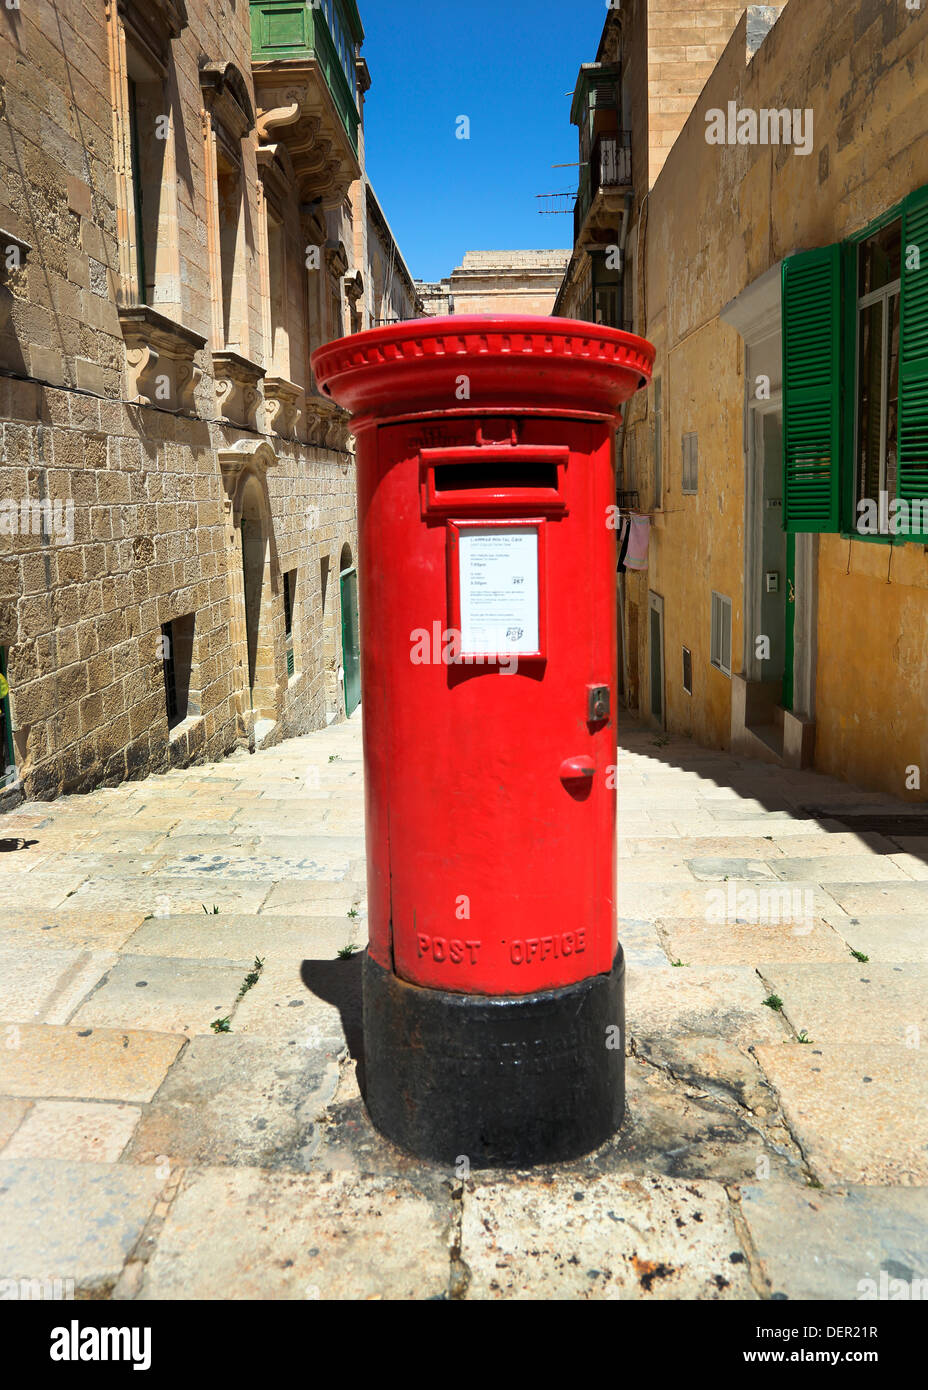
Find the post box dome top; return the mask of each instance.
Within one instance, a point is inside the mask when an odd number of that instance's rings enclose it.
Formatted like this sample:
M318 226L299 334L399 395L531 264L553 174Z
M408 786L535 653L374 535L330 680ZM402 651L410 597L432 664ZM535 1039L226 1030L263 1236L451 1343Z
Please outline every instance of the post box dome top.
M615 414L622 403L650 381L656 350L647 340L606 326L556 317L521 315L462 315L405 321L338 339L314 351L312 365L320 391L357 415L383 417L425 412L485 409L567 411L601 416Z

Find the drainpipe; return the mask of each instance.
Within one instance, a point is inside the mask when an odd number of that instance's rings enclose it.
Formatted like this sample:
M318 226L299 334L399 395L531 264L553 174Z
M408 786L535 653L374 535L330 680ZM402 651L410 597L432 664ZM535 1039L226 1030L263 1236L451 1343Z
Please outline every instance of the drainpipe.
M619 292L617 298L619 311L618 315L620 324L624 322L624 285L625 253L634 194L630 193L625 196L618 247ZM626 590L624 574L618 574L618 611L619 617L622 660L622 682L623 700L627 708L629 693L629 670L625 616ZM626 432L626 412L623 411L622 421L616 437L616 455L617 473L624 457L624 444Z

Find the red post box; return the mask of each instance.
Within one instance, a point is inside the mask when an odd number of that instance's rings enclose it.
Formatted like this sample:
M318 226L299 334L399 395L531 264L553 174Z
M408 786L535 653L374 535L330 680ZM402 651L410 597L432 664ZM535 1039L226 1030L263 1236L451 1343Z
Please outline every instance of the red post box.
M389 1138L422 1157L477 1166L531 1164L587 1153L616 1130L624 1113L624 961L615 926L615 857L617 649L614 433L619 405L650 379L655 349L643 339L606 327L556 318L465 316L409 321L331 342L312 356L319 389L354 412L358 467L360 600L370 946L364 964L364 1095L373 1122Z

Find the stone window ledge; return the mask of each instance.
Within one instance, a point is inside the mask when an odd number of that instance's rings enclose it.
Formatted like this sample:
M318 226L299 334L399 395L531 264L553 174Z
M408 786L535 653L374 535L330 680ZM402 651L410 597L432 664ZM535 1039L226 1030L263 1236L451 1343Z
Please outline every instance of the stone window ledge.
M215 381L216 401L219 418L226 423L257 430L257 415L261 402L259 386L265 375L265 369L233 351L227 350L213 353L212 358Z
M294 383L281 377L272 376L264 378L265 418L266 432L280 437L295 438L297 424L303 412L303 389Z
M164 409L190 415L196 414L195 392L202 375L201 369L195 365L194 356L206 346L207 339L148 306L121 307L118 312L125 342L129 401L134 404L159 406Z
M169 729L169 743L173 744L183 739L198 726L204 725L204 716L197 714L188 716L173 727Z

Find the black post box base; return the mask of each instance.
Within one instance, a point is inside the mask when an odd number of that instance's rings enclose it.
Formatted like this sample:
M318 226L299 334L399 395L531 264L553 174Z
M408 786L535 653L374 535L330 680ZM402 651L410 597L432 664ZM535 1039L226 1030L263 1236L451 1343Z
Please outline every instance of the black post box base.
M472 996L423 988L403 981L365 955L363 999L365 1100L372 1122L387 1138L418 1157L455 1166L464 1157L472 1168L523 1167L580 1157L604 1143L621 1125L624 1114L624 956L620 945L611 972L569 986L525 996Z

